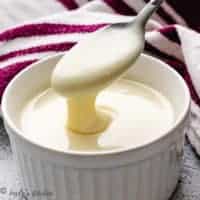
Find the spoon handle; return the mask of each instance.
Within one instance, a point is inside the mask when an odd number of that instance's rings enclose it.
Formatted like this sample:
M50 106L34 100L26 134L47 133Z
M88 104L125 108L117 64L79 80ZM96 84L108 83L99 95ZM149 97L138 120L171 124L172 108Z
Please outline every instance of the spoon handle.
M146 24L149 19L160 6L164 0L151 0L150 2L146 4L144 8L140 11L135 20L137 20L134 22L137 22L140 26L145 27Z
M162 4L163 0L152 0L150 3L154 5L159 6Z

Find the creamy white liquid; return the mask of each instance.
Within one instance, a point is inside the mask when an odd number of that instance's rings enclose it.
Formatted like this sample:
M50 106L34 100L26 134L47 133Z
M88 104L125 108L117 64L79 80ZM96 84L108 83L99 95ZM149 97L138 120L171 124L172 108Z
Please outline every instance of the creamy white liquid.
M57 94L50 88L39 94L38 94L25 105L21 115L21 128L24 136L35 143L48 148L64 152L71 150L92 151L108 151L112 149L119 149L125 147L137 147L154 141L160 137L173 125L174 119L174 114L172 106L166 97L153 89L142 84L127 80L118 80L112 85L100 93L96 100L96 108L100 110L110 117L110 124L102 133L87 135L81 135L77 133L73 133L65 126L67 119L68 106L65 98Z

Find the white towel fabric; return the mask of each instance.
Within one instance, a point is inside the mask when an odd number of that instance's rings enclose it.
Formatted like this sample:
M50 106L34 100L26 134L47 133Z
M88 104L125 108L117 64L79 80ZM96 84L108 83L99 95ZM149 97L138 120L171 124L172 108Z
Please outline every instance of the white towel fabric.
M0 93L1 96L6 86L16 73L30 64L48 55L52 55L59 52L68 50L80 40L106 24L121 22L126 22L132 19L132 15L136 14L145 4L146 0L97 0L86 3L86 0L36 0L32 1L20 0L1 0L0 5ZM190 128L187 134L196 151L200 153L200 34L188 28L190 25L186 18L181 14L167 1L163 3L161 9L154 15L153 20L147 25L146 44L146 51L158 57L169 64L183 76L187 83L190 89L192 97L192 118Z

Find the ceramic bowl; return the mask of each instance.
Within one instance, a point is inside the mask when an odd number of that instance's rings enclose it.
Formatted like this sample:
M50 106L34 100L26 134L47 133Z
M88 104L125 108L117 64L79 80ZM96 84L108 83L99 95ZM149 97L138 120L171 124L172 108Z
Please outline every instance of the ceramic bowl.
M5 126L9 135L14 156L18 165L20 175L25 188L34 194L37 194L34 199L47 200L51 199L60 200L167 200L173 192L176 186L179 176L181 164L181 159L183 151L184 134L188 124L189 118L190 97L188 89L184 81L171 67L157 59L146 55L142 55L133 67L125 74L126 78L144 83L159 91L169 99L173 106L176 119L173 126L163 136L152 142L145 145L134 148L130 146L126 148L104 152L99 152L95 153L70 151L68 152L61 152L45 148L34 143L24 137L19 125L18 118L15 113L19 113L23 106L25 101L42 88L49 87L51 74L56 64L62 55L58 55L53 57L49 57L39 62L33 64L17 75L10 83L4 93L2 103L2 110Z

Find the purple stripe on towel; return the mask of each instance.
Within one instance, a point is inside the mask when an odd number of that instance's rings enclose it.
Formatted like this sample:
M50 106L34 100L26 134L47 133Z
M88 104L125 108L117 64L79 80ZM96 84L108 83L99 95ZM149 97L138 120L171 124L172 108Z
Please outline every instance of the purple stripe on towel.
M45 23L40 23L36 24L31 24L25 25L7 30L1 33L0 34L0 41L6 41L14 39L20 37L29 37L33 36L50 35L56 34L75 33L88 33L93 32L107 25L108 24L103 24L83 25L71 25L63 24Z
M6 54L0 55L0 62L5 61L5 60L19 56L35 53L38 53L52 51L65 51L70 49L77 43L73 42L65 42L61 43L51 44L37 46L24 49L13 51Z
M6 87L12 78L19 72L26 67L34 62L38 61L36 59L34 60L30 60L22 62L19 62L8 66L2 69L0 69L0 101L2 96L2 95Z
M116 13L124 15L136 15L136 11L128 5L122 0L103 0L106 4L112 8Z
M63 5L65 5L63 6L70 10L75 9L77 9L79 6L76 2L75 0L56 0L58 1Z
M168 25L170 26L166 26L163 28L159 29L159 32L165 36L165 37L174 42L180 45L181 43L180 39L177 32L176 27L172 25Z

